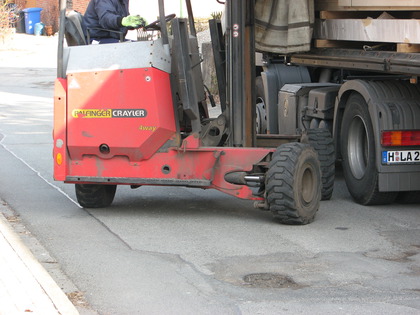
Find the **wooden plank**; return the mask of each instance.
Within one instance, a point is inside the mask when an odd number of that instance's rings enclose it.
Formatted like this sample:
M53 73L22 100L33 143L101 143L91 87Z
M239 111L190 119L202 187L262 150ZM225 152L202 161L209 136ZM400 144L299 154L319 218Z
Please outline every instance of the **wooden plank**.
M360 10L365 11L411 11L420 10L420 5L418 0L315 0L315 11L356 11Z
M414 44L420 44L420 20L412 19L403 20L399 19L341 19L321 20L317 19L315 23L314 32L314 39L339 40L352 41L375 42L397 43Z
M418 6L419 4L418 0L350 0L338 0L338 4L341 5L347 5L365 7L375 7L375 6L379 7L388 6L411 7ZM349 3L347 2L351 2L351 4L341 4L344 3Z
M398 52L411 53L419 53L420 51L420 44L397 44L397 50Z
M412 11L404 12L404 15L400 12L393 12L389 13L380 11L319 11L319 19L365 19L369 18L380 19L420 19L420 11Z
M318 4L320 5L315 5L315 11L418 11L420 10L420 6L412 7L400 7L402 6L396 7L391 6L371 7L373 6L367 7L359 7L351 6L353 7L348 7L333 5L328 4L326 5Z
M352 6L352 0L338 0L338 5L343 6Z
M315 48L359 48L359 49L363 47L364 43L357 42L353 41L344 41L330 40L316 39L313 44Z
M320 19L363 19L369 17L369 16L378 15L377 12L367 11L320 11L319 14Z

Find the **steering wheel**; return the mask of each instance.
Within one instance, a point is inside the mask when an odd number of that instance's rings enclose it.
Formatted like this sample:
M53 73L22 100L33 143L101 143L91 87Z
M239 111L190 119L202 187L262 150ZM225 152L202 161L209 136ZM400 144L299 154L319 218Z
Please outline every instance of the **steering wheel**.
M149 30L160 30L161 28L159 24L160 24L160 19L159 19L145 26L144 29ZM166 16L165 17L165 22L169 22L170 21L176 17L176 14L170 14Z

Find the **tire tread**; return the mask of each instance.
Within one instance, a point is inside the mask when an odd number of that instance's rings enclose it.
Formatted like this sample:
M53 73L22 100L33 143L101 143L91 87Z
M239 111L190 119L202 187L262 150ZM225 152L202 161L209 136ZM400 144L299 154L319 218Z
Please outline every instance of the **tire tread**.
M310 223L314 220L315 214L318 209L319 202L312 216L307 217L303 217L299 212L297 204L294 198L294 175L300 154L309 148L313 150L309 145L301 143L288 143L279 147L273 155L266 176L266 189L267 201L274 216L277 219L282 223L287 224L301 225Z

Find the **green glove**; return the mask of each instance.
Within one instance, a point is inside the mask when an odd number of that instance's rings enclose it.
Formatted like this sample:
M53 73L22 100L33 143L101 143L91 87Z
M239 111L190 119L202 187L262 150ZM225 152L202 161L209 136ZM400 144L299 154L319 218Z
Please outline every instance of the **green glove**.
M138 15L134 16L130 15L128 16L123 18L121 22L122 26L134 28L144 27L146 25L146 21L141 17Z

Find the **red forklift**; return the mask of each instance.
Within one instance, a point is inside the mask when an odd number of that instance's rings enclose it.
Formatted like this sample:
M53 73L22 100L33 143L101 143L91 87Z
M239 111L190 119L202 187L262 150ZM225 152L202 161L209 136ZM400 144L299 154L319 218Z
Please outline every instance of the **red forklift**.
M178 18L173 15L165 15L164 0L159 0L159 19L145 28L159 33L158 39L143 40L101 45L65 45L66 19L66 1L61 0L61 5L57 78L55 84L54 109L54 180L74 184L78 202L85 208L97 208L111 206L118 185L126 185L136 188L144 185L161 186L180 186L205 189L214 189L242 199L254 200L256 208L271 211L278 222L285 224L307 224L313 221L320 204L323 189L322 166L315 146L311 145L316 136L305 131L291 135L265 135L257 140L257 100L254 34L254 0L226 0L227 29L224 35L220 30L220 23L212 25L220 36L214 41L223 60L217 59L219 85L223 92L220 115L209 117L208 94L204 86L200 66L201 61L190 0L185 0L189 18Z

